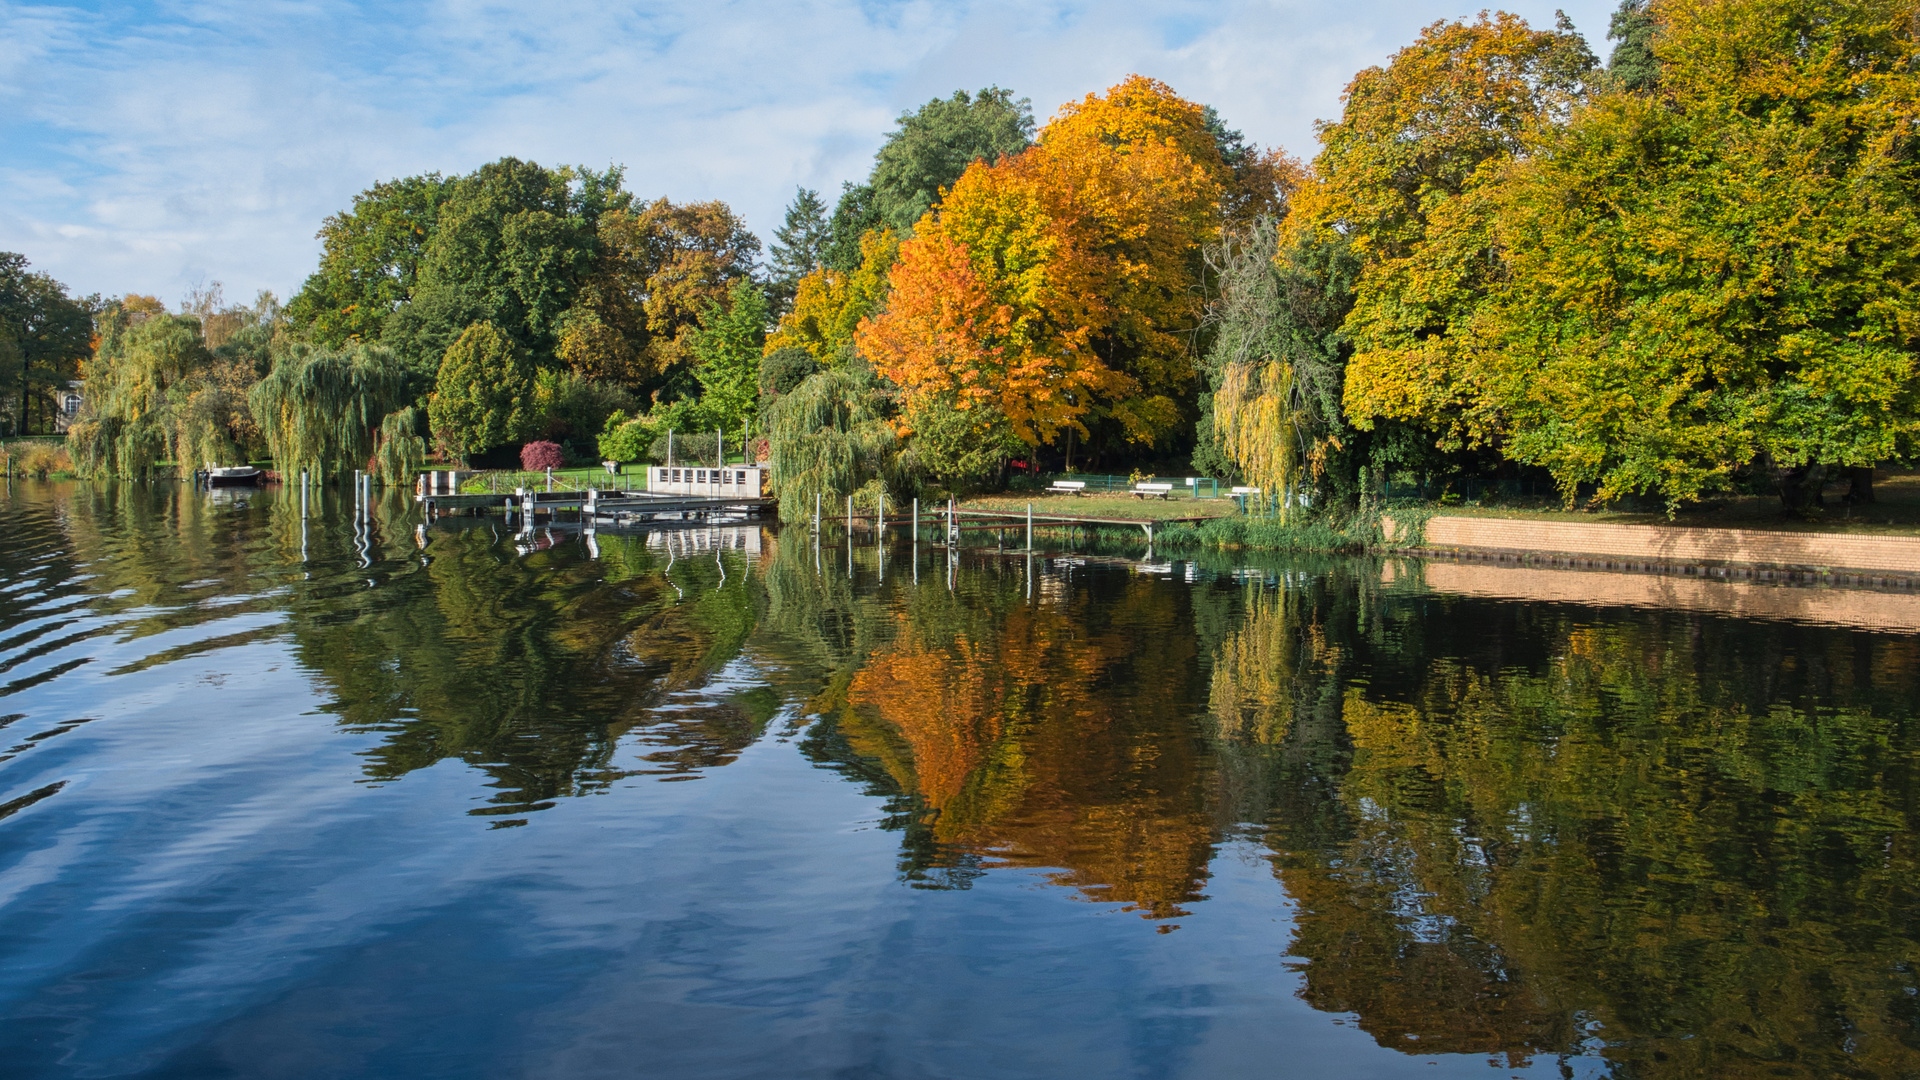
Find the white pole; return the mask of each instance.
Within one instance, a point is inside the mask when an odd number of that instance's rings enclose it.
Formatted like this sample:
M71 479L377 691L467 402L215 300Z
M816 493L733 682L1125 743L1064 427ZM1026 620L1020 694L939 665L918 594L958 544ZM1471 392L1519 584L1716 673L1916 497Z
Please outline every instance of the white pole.
M1026 548L1030 553L1033 548L1033 508L1032 503L1027 503L1027 510L1026 537Z
M668 437L667 466L672 468L673 462L674 438L673 431L669 428Z
M876 541L882 536L885 524L886 497L883 491L878 496L878 507L876 523Z
M821 493L816 492L816 503L815 512L813 516L813 530L818 533L821 522Z
M851 537L853 526L853 498L850 494L847 499L847 528L849 533L849 537Z

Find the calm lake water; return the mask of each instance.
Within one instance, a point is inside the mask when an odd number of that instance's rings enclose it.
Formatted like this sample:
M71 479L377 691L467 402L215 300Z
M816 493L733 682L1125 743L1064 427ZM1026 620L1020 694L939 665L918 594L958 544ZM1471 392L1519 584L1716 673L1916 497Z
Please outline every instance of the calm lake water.
M1915 595L1694 590L1634 600L1649 579L1359 560L1208 558L1152 564L889 547L756 528L520 540L497 524L460 518L419 531L403 502L379 505L365 525L332 493L306 523L285 494L197 494L177 485L92 487L16 483L0 500L0 1074L9 1077L1073 1077L1920 1077L1920 617L1895 630Z

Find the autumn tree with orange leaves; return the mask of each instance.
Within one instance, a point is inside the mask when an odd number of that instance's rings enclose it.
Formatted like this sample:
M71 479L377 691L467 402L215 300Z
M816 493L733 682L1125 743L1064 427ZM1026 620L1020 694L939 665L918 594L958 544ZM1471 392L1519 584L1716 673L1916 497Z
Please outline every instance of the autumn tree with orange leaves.
M1064 106L1032 148L1017 156L971 166L900 251L887 312L862 324L858 347L902 392L903 415L910 430L936 412L969 416L979 438L1033 447L1097 433L1133 444L1160 444L1188 417L1194 381L1193 340L1203 310L1200 247L1220 232L1223 205L1257 205L1260 184L1277 190L1280 172L1269 164L1236 171L1223 160L1208 112L1155 80L1133 76L1111 90Z

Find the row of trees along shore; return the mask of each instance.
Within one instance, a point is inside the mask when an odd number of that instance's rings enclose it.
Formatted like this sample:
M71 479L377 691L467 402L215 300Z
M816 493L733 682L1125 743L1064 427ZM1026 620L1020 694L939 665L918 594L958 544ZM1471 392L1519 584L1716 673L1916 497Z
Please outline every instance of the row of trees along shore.
M507 157L461 177L430 174L376 184L323 224L321 264L288 303L225 304L216 285L169 312L150 296L76 300L16 255L0 260L0 397L15 429L53 419L34 392L83 373L87 404L69 439L79 471L137 477L159 463L271 457L282 467L407 474L429 457L485 463L534 438L565 443L577 457L653 458L669 432L736 432L767 461L789 508L872 489L908 493L1002 487L1012 471L1175 467L1310 494L1317 508L1352 508L1384 483L1539 478L1571 498L1681 505L1729 491L1778 490L1788 509L1806 510L1841 469L1869 500L1873 465L1910 460L1920 419L1916 25L1915 0L1626 0L1612 18L1607 64L1565 20L1541 29L1503 12L1429 26L1386 64L1357 74L1310 163L1250 144L1212 109L1140 75L1062 106L1038 129L1028 102L999 87L937 99L899 118L866 177L829 200L802 188L767 250L725 203L636 199L619 169L549 168Z

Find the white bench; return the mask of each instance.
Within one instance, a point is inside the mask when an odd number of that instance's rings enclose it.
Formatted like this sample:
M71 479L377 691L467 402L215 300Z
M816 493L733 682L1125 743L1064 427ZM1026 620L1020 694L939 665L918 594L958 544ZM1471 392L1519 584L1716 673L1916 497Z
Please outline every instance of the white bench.
M1138 483L1127 493L1136 498L1151 498L1168 499L1173 488L1173 483Z
M1261 491L1260 487L1240 486L1233 486L1230 491L1230 495L1235 496L1240 496L1259 495Z
M1053 493L1068 493L1076 495L1083 495L1087 483L1083 481L1071 481L1057 480L1052 483L1047 490Z

